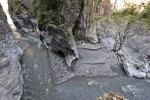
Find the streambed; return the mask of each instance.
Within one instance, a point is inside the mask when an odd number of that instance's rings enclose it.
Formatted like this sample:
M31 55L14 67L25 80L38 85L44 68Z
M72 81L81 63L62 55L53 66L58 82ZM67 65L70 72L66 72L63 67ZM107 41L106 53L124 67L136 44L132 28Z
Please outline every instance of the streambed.
M67 81L62 83L59 85L54 85L52 76L53 72L52 73L51 67L49 63L49 59L52 59L48 57L47 49L43 46L39 46L39 42L36 40L27 37L27 38L23 40L27 42L31 45L25 50L22 63L22 70L24 81L24 91L23 96L21 100L93 100L97 97L101 96L105 93L110 91L114 91L122 95L126 98L130 100L149 100L150 96L150 90L149 92L150 83L150 79L141 79L131 78L125 75L122 70L118 70L117 69L118 73L122 73L118 76L108 77L94 77L96 78L79 77L73 78Z

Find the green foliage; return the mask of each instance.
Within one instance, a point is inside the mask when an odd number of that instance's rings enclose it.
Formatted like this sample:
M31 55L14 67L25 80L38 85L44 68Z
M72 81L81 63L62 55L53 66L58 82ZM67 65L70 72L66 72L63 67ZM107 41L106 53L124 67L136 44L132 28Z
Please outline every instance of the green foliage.
M0 4L0 19L4 21L8 20L7 19L5 12L3 10L2 6ZM5 33L5 30L4 32L5 28L4 25L1 25L0 29L0 33ZM7 26L6 25L6 27L7 27Z
M129 5L129 7L120 12L117 12L118 14L126 16L127 15L137 15L139 13L135 10L138 9L133 5Z
M100 20L105 20L111 18L115 20L116 24L120 24L120 22L124 19L129 20L130 23L138 21L142 21L146 23L144 24L147 25L150 29L150 4L146 6L142 12L138 12L139 7L138 9L136 6L132 5L122 11L116 12L109 16L94 16L93 18L95 21Z
M141 13L142 16L140 17L146 18L150 18L150 6L146 6L145 9L146 10Z
M93 0L88 1L90 2L90 16L92 17L93 16L94 8Z
M85 0L78 0L78 5L80 9L82 5L82 4L84 1Z
M141 14L140 16L143 20L144 18L144 20L150 28L150 5L149 5L145 7L145 9Z
M20 3L16 0L8 0L9 7L9 11L15 13L21 11L26 11L31 14L32 12L33 14L33 7L32 6L33 0L24 0L20 2L22 3Z
M0 16L5 15L3 11L2 6L0 6Z
M106 19L112 17L110 18L116 19L114 20L118 23L123 19L125 18L126 19L130 21L131 22L138 20L139 20L139 16L140 17L138 12L136 6L132 5L129 5L127 8L121 11L116 12L111 15L105 16L93 16L93 20L96 21L102 19Z
M112 17L116 20L120 21L121 20L124 18L128 19L130 22L133 22L140 19L140 14L137 10L137 8L133 5L131 5L122 11L113 13Z
M20 4L17 3L17 0L8 0L9 8L9 9L11 12L15 12L18 11L19 8L21 8Z
M137 10L137 6L136 8L133 4L132 6L130 6L122 11L113 13L111 16L114 20L115 18L115 21L119 23L122 19L126 19L130 21L132 23L133 22L142 20L143 21L148 25L149 28L150 26L150 5L147 5L142 12L138 12ZM102 18L103 17L96 17L95 20L98 20Z
M66 38L69 39L71 38L72 34L72 32L68 32L66 33L65 34Z
M52 24L59 25L63 23L64 21L63 13L60 13L63 8L63 7L65 0L34 0L33 4L34 6L34 10L36 14L36 16L38 20L39 24L39 28L40 27L43 29L45 29L48 24Z

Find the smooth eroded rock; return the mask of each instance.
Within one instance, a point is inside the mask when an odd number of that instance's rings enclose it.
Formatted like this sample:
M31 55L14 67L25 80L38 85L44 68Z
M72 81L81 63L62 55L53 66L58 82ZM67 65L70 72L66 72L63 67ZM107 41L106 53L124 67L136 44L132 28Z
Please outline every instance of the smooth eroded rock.
M124 68L127 73L129 73L129 76L134 76L139 78L146 77L146 73L150 72L149 71L149 62L150 58L149 57L150 53L149 51L150 47L149 43L150 45L150 36L141 36L137 37L126 40L124 44L123 45L122 50L123 58L124 58L123 60Z

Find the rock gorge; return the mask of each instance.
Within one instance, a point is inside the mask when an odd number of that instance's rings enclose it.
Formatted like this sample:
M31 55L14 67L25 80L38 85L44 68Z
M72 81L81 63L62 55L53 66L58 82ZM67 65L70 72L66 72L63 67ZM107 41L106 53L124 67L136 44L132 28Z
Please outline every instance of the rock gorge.
M7 21L10 20L3 11L1 6L0 11L0 57L0 100L20 100L22 96L22 100L51 100L48 96L42 97L42 96L30 98L26 97L29 91L25 89L28 82L36 84L32 80L29 80L30 75L26 75L28 72L34 80L34 72L39 73L33 70L37 69L41 72L40 76L46 78L43 82L47 81L47 77L50 77L49 84L52 84L48 89L46 88L46 93L56 94L51 90L49 93L49 88L53 89L54 85L59 85L74 77L98 77L103 79L103 77L111 77L122 76L124 70L129 77L144 78L148 79L150 76L150 9L150 0L80 0L8 0L9 8L9 12L15 26L10 25L10 28ZM127 91L127 87L122 86L122 90ZM51 99L54 100L66 100L64 99ZM97 83L90 83L91 81L87 84L99 84ZM36 60L31 60L36 56ZM87 97L83 97L80 100L82 100ZM44 72L41 71L43 66ZM29 57L30 61L25 57ZM49 76L41 76L45 74ZM28 68L28 63L31 63ZM38 83L41 84L46 84L48 83ZM40 54L33 54L38 52ZM39 46L35 46L36 43ZM29 69L32 69L30 73ZM42 94L44 92L38 92ZM74 100L79 100L79 99L72 99ZM19 36L19 38L15 38ZM31 95L35 95L31 93ZM141 99L133 99L137 100Z
M139 0L135 1L127 0L80 0L76 1L66 0L61 0L42 2L40 0L36 0L34 5L36 14L39 23L39 29L46 30L51 39L48 40L51 40L45 43L50 44L51 48L57 52L62 52L65 56L65 61L69 67L72 65L74 69L77 76L83 75L88 76L96 76L100 74L99 72L106 66L106 69L110 67L118 66L119 68L119 63L123 64L126 73L130 76L134 76L140 78L148 76L149 72L149 55L148 51L149 47L145 41L147 40L149 32L148 26L149 22L148 20L149 16L147 15L149 12L149 0ZM109 53L108 58L114 58L112 59L115 64L109 63L113 61L107 59L105 54ZM77 60L76 64L74 65L71 64L76 58ZM75 44L82 41L86 44L78 43L82 45ZM80 62L80 55L82 59L87 59ZM95 51L91 52L94 48L100 52ZM45 4L50 4L45 7L44 8ZM139 45L140 42L144 46ZM93 61L89 61L92 57ZM104 48L106 50L99 50ZM100 60L105 59L104 62ZM98 54L102 51L101 55ZM45 21L45 17L48 18ZM103 65L104 67L98 67ZM108 73L111 74L107 69ZM84 50L81 49L88 49ZM90 68L91 72L89 70Z

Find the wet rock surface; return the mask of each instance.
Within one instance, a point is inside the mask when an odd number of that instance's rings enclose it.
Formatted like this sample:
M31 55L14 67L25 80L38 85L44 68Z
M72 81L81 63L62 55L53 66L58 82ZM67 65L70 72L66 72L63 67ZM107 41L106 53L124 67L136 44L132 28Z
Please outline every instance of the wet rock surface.
M53 51L49 51L49 53L51 65L50 65L53 71L53 77L55 84L58 84L67 80L73 77L78 76L84 76L88 77L97 76L114 76L118 75L117 72L116 72L111 69L119 69L120 67L120 62L119 64L116 54L106 49L102 45L98 44L84 43L86 44L81 45L77 45L78 50L80 58L74 62L74 63L71 67L67 67L67 65L65 62L64 58L59 55L55 54Z
M75 76L73 72L73 70L69 69L63 65L61 66L63 60L65 63L64 59L60 57L60 56L53 52L49 53L52 55L49 57L47 55L47 50L43 46L39 47L38 44L39 42L35 40L28 38L22 40L27 40L30 45L26 50L23 59L23 68L22 66L24 81L24 92L23 96L21 100L50 100L48 99L57 100L93 100L98 97L104 95L104 93L109 93L107 92L113 91L120 94L121 95L130 100L149 100L149 91L150 83L149 79L141 79L131 78L127 76L126 75L121 68L117 70L112 69L115 73L119 73L119 76L108 77L106 76L92 77L86 78L88 77L80 77L72 78L58 85L55 85L54 82L61 82L67 79L68 78L73 77ZM54 64L58 63L52 68L50 60L52 60L51 56L53 57L53 64ZM95 47L91 47L89 48L96 49L100 47L97 46ZM65 74L64 70L67 70ZM84 48L86 47L87 48L85 45ZM57 70L60 69L62 70ZM61 78L64 77L66 78Z
M39 40L34 38L28 37L23 37L22 40L29 43L30 44L28 48L25 50L24 55L22 59L22 72L24 80L24 84L23 86L24 90L23 91L23 95L21 99L22 100L47 100L51 99L54 100L53 97L55 90L52 88L54 88L53 83L52 76L51 78L52 73L51 69L49 65L48 59L47 52L46 48L44 46L40 46L39 48L40 39L39 41L36 40Z
M106 77L96 78L81 78L73 79L62 84L58 86L57 85L57 90L60 95L56 100L60 100L71 99L73 97L74 97L73 100L84 100L84 99L88 100L92 100L96 98L97 97L101 96L105 93L107 93L111 91L114 91L122 95L126 98L130 100L138 100L143 99L148 100L148 98L147 97L149 97L148 93L144 93L147 91L149 91L149 83L148 83L144 80L139 81L138 79L131 78L124 76L120 76L122 77L116 77L110 78ZM123 88L123 87L127 87L127 89L125 92ZM146 97L144 96L148 96Z
M111 69L119 68L120 66L119 62L118 61L117 57L114 53L110 51L105 48L100 44L90 44L93 46L87 46L85 45L89 45L85 43L85 44L82 45L82 47L78 48L78 46L77 46L79 53L80 57L76 63L75 67L74 65L74 70L77 76L88 76L86 77L91 76L91 77L94 76L114 76L118 74L114 72ZM97 47L97 45L100 45L100 48L96 49L95 47L94 49L94 46ZM85 47L87 48L84 48Z
M48 100L50 98L54 100L65 100L72 99L74 96L73 100L90 100L94 99L99 96L104 94L104 93L112 90L116 92L125 96L125 98L133 100L139 100L142 98L146 98L142 95L149 96L148 93L145 94L142 92L150 90L147 88L149 84L147 80L143 80L139 81L138 79L126 77L122 70L123 66L121 65L124 59L129 59L128 55L132 55L133 58L136 59L136 50L133 50L134 44L140 44L135 47L138 48L142 48L143 52L148 49L148 46L143 47L144 41L148 39L149 31L144 27L140 27L135 24L130 26L128 21L122 21L120 25L116 25L113 19L108 20L100 21L102 23L97 23L97 35L101 43L88 43L84 41L77 41L76 44L79 55L79 59L78 59L72 63L72 66L68 67L64 56L62 53L64 52L57 52L60 50L66 52L68 51L64 49L56 47L53 43L53 50L51 47L52 37L44 38L44 41L48 47L48 50L41 45L40 37L31 33L31 35L24 35L28 36L22 40L29 42L30 46L25 53L23 60L23 73L25 81L24 88L24 92L22 100L26 100L30 99L41 100L43 99ZM62 38L61 36L57 35L57 41L57 46L61 47L59 43ZM143 72L143 69L131 69L134 73L138 70ZM128 50L130 50L132 54L128 54ZM132 75L132 72L126 71L128 72ZM123 63L123 65L129 62L127 62ZM139 71L137 76L134 74L136 77L139 75ZM93 76L97 77L99 78L93 78ZM47 36L47 33L43 35ZM88 76L90 78L84 78ZM122 53L121 51L126 51ZM126 67L131 67L130 65ZM137 47L140 45L141 47ZM146 53L144 57L147 55Z

